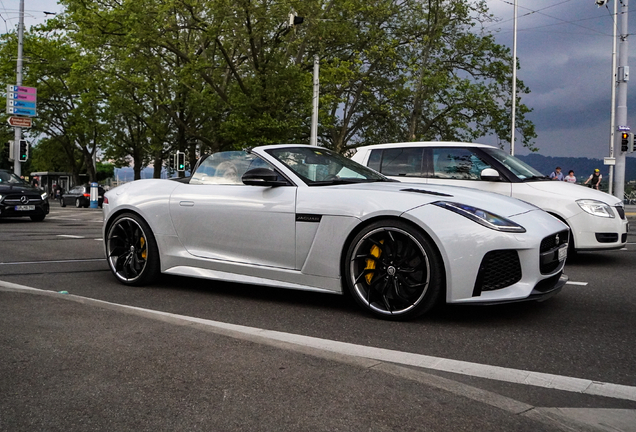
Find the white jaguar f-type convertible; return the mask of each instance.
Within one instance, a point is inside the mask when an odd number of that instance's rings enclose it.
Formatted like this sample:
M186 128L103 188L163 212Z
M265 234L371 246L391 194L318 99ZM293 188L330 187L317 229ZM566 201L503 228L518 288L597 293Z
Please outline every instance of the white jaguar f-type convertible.
M535 206L503 196L459 187L399 183L322 147L299 145L271 145L244 151L219 152L200 159L191 177L179 181L154 179L131 182L106 192L103 204L105 251L110 270L121 283L129 285L149 284L161 273L260 285L343 294L349 291L358 304L376 316L388 319L411 319L428 311L436 302L487 304L546 299L560 290L568 278L562 274L567 252L569 233L566 225Z

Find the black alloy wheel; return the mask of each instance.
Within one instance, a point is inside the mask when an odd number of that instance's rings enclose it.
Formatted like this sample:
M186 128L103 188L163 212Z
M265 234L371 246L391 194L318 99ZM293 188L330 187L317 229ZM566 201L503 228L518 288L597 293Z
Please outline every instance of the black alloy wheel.
M81 208L82 206L82 204L80 198L76 198L75 203L75 207L77 208Z
M378 317L391 320L402 320L411 319L421 315L433 307L439 297L444 279L442 261L431 240L409 224L399 221L379 221L368 226L355 237L349 246L344 267L346 282L351 293L358 304Z
M126 213L117 217L108 228L106 239L106 250L108 263L113 273L121 283L128 285L143 285L152 282L160 272L160 260L156 241L147 223L140 216L130 213Z

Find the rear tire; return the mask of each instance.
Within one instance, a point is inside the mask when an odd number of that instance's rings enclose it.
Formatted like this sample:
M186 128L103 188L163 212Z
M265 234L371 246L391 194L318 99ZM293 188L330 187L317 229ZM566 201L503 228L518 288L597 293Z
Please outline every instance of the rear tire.
M157 244L153 234L147 223L138 215L131 213L125 213L118 216L110 225L105 237L106 245L107 261L112 272L121 283L127 285L139 286L151 283L160 273L160 259Z
M355 236L348 248L345 258L344 267L345 281L350 292L357 303L376 317L391 320L406 320L420 316L432 308L440 296L444 279L444 267L432 240L410 225L401 221L387 220L372 223Z
M76 208L80 208L83 207L81 202L80 198L76 198L75 202L75 206Z

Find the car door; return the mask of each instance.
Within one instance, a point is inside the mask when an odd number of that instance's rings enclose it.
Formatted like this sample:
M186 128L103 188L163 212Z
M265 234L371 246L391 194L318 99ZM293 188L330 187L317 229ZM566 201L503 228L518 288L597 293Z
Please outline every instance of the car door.
M80 195L80 191L84 189L83 188L79 186L75 186L77 187L72 188L66 193L63 196L64 201L66 205L75 205L75 199Z
M170 198L170 214L179 239L190 254L201 257L246 264L270 266L291 269L295 269L295 227L296 187L291 185L274 187L244 185L240 180L243 173L255 165L236 156L215 164L206 160L198 168L190 183L184 183L175 189Z
M511 184L508 180L501 176L499 181L489 181L481 179L481 172L487 168L493 168L487 161L470 147L441 147L435 147L427 148L425 152L425 157L427 164L427 181L431 184L437 184L467 187L497 193L508 196L511 196L512 191Z

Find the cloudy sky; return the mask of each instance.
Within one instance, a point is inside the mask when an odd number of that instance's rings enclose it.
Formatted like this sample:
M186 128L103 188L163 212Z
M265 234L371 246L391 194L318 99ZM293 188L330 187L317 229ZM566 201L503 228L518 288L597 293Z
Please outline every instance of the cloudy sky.
M613 24L613 2L618 0L610 0L607 7L598 8L593 0L518 0L517 52L520 68L517 76L530 88L531 93L522 100L534 110L530 115L531 120L535 123L538 135L536 142L540 154L547 156L565 156L601 158L609 155L609 145L612 73L611 66ZM512 48L513 34L513 0L486 0L490 10L501 21L487 28L497 33L497 42ZM25 26L43 22L46 18L45 12L57 12L62 10L55 0L25 0ZM19 0L0 0L1 32L13 29L17 23ZM636 131L636 78L628 85L628 124ZM629 33L634 33L636 29L636 0L632 0L633 4ZM631 35L629 55L636 62L635 41ZM515 149L515 154L527 154L518 144Z

